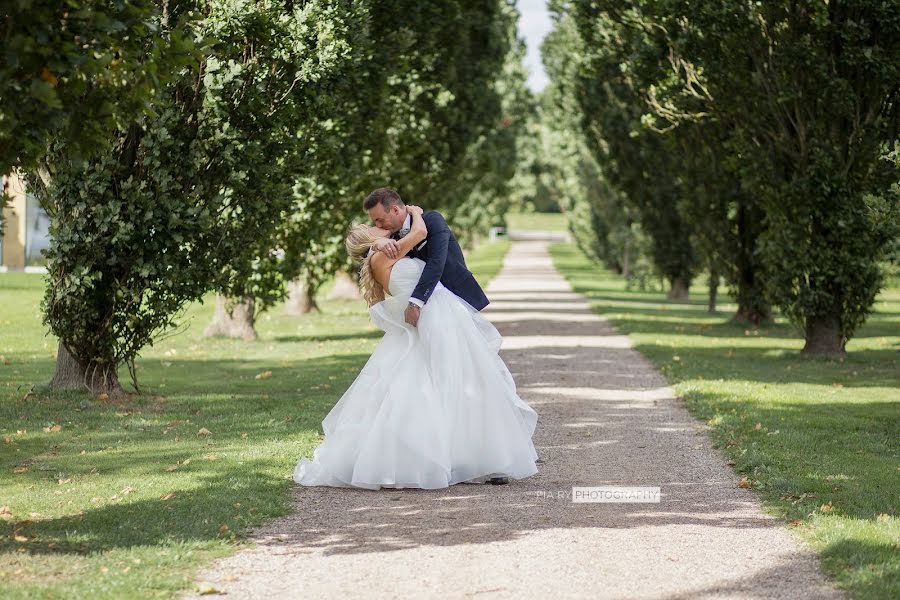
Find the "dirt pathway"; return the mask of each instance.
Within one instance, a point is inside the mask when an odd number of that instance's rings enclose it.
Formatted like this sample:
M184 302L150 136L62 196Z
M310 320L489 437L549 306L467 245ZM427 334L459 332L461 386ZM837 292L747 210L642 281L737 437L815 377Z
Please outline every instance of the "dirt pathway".
M798 544L779 522L763 514L752 492L737 487L738 478L710 442L704 426L691 418L656 369L574 292L553 266L543 242L515 242L500 272L487 290L493 304L485 311L504 335L503 356L513 373L521 396L540 414L534 441L543 461L536 476L504 486L457 485L445 490L372 491L297 487L294 492L295 512L252 533L259 545L216 563L197 577L234 598L430 597L529 598L841 598L820 573L816 557ZM574 504L568 496L574 486L659 486L662 493L660 504Z

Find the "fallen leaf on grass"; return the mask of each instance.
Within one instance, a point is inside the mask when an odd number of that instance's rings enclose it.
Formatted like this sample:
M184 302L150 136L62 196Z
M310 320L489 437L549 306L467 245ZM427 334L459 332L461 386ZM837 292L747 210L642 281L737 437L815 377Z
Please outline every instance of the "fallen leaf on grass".
M173 492L170 492L160 497L160 500L166 501L171 499L177 495Z
M272 377L273 373L269 370L256 374L255 379L266 379Z
M201 595L221 594L222 592L210 584L199 584L197 588L197 592Z
M830 501L829 502L820 506L819 511L826 514L831 513L834 511L834 507Z
M204 427L200 429L197 433L198 436L206 436L211 435L211 431Z
M113 501L121 500L125 496L131 493L136 491L136 489L130 486L127 486L117 494L114 495L109 499Z
M44 432L59 432L62 428L62 426L58 424L54 424L56 425L42 428Z
M13 469L13 473L16 474L20 474L24 473L28 471L28 467L26 466L21 466Z
M169 472L171 472L177 470L180 466L185 466L190 463L191 459L189 459L189 458L182 461L177 462L175 465L171 465L165 469Z
M750 481L747 477L742 477L738 485L738 487L746 489L751 489L752 485Z
M7 521L10 521L14 520L11 511L10 507L7 505L3 505L5 506L0 507L0 519Z

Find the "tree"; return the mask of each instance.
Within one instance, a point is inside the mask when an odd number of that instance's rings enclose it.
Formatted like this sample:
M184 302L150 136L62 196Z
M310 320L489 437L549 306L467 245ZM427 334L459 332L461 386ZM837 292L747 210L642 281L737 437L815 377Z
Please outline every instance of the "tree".
M805 354L839 355L868 314L883 281L879 264L895 235L900 209L885 193L900 177L896 164L884 159L898 135L900 112L900 4L876 1L830 2L690 3L683 0L662 3L629 3L665 35L665 42L672 57L668 84L660 87L658 105L666 109L660 115L671 121L711 114L733 128L732 146L741 153L740 183L759 200L766 217L760 248L766 264L768 294L785 315L805 331Z
M588 256L625 277L629 286L636 283L643 289L650 283L654 267L649 260L649 242L640 230L636 210L622 191L611 183L604 170L588 147L582 126L578 81L583 53L582 42L571 16L556 7L554 28L545 39L541 49L543 63L551 81L542 94L538 115L531 138L535 140L535 157L529 167L534 174L532 186L544 194L558 198L568 217L569 228L577 245Z
M398 2L353 3L360 10L366 9L366 26L349 29L346 35L348 68L330 95L321 97L321 118L301 123L301 136L313 140L291 171L295 174L293 207L272 238L260 238L251 253L257 257L255 274L233 278L222 292L245 318L283 298L287 287L294 296L290 304L300 306L300 313L313 306L317 289L338 271L349 268L342 241L350 224L362 217L361 201L372 188L393 184L407 201L444 210L458 231L475 233L488 227L506 199L505 184L515 163L515 141L524 77L518 76L510 53L515 51L515 9L503 0L463 0L443 3Z
M173 22L165 36L159 35L158 27L164 9L154 0L100 3L71 0L63 3L53 0L21 0L4 3L0 17L4 23L3 42L4 59L0 66L0 174L34 167L53 138L65 139L72 155L91 156L107 147L109 129L123 126L142 113L153 114L152 100L162 82L190 57L192 42ZM8 198L0 197L0 233L2 229L2 208Z
M153 98L156 117L140 119L112 132L110 153L86 161L61 139L42 162L41 176L30 179L51 219L51 246L48 253L49 283L43 303L46 323L61 340L52 388L87 388L95 392L122 393L116 368L127 364L136 385L133 360L140 350L173 325L179 310L211 289L224 286L237 273L253 272L255 257L246 255L246 248L270 234L290 206L292 179L289 168L302 147L293 124L311 119L313 86L327 85L330 73L339 73L345 59L339 38L323 19L331 12L351 11L350 2L326 2L298 7L261 1L236 4L222 0L204 2L188 23L202 42L200 60L187 66ZM161 17L159 35L166 36L172 23ZM306 94L293 94L297 88L310 88Z
M677 208L684 191L679 182L682 172L676 143L645 127L641 63L630 60L635 54L648 53L656 59L659 53L643 31L624 27L594 5L578 6L569 17L577 28L580 61L574 85L586 141L610 182L618 188L638 214L642 229L650 238L650 254L657 269L670 283L669 298L686 298L699 258L692 243L692 227Z

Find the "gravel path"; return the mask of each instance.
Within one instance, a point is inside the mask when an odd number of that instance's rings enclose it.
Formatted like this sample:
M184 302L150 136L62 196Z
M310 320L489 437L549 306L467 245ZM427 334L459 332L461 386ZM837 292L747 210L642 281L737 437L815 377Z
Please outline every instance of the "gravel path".
M199 581L235 598L431 597L544 598L843 598L820 573L815 555L802 548L780 522L764 514L753 493L737 486L739 480L710 442L704 425L691 418L658 371L584 301L555 270L543 242L515 242L500 272L487 289L492 302L486 312L504 335L503 356L513 373L521 396L540 414L534 441L542 460L538 475L503 486L457 485L445 490L377 491L295 487L295 512L251 533L257 545L218 562L197 576ZM573 503L568 496L573 486L660 486L662 494L659 504Z

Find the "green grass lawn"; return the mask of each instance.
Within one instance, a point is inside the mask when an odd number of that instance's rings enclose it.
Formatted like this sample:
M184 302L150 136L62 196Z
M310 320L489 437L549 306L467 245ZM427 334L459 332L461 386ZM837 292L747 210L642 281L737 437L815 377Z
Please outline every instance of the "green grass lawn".
M568 230L566 216L562 213L515 212L511 212L506 215L507 224L510 229L525 230L559 231L563 232Z
M734 467L760 495L768 511L784 518L798 535L821 554L825 570L855 598L900 598L900 335L900 288L887 289L879 296L874 314L848 345L848 355L844 360L801 359L802 336L782 320L756 331L727 322L736 307L725 303L716 316L706 313L706 289L695 285L688 302L665 301L663 294L626 291L623 279L589 262L573 245L557 244L550 248L557 266L578 291L588 296L594 309L612 321L619 330L630 335L637 349L657 364L696 417L711 424L714 441L734 463Z
M301 456L310 456L319 439L320 422L351 382L382 335L370 322L363 302L334 301L320 300L324 312L300 318L285 316L278 306L258 320L259 341L202 340L200 334L212 315L212 302L190 306L184 316L188 329L146 350L136 364L143 395L119 403L104 402L82 393L52 394L40 387L52 376L57 340L44 334L39 309L44 276L29 274L0 274L0 417L3 439L0 472L0 527L0 598L133 598L168 597L189 586L199 565L237 550L245 528L288 511L292 470ZM483 284L498 271L509 242L484 243L470 254L468 264Z

